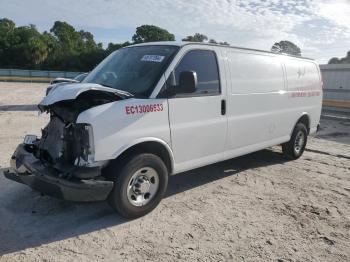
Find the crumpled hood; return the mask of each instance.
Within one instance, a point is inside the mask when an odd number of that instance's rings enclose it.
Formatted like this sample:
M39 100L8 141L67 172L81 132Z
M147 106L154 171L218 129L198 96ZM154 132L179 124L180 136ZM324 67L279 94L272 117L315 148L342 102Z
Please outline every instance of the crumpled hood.
M58 87L60 88L53 88L46 97L44 97L42 101L39 103L39 107L43 107L48 106L60 101L68 100L72 100L76 99L79 95L87 91L93 90L96 91L100 91L104 92L113 93L120 96L121 97L126 97L130 96L127 92L123 92L123 91L107 87L102 86L102 85L90 83L73 83L71 84L66 84L63 86Z

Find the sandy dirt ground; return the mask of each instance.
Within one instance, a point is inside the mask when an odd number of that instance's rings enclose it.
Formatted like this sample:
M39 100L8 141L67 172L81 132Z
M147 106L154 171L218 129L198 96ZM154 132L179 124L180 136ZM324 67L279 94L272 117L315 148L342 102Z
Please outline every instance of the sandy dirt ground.
M113 212L105 202L93 203L72 203L41 195L25 186L5 179L0 171L0 261L173 261L177 260L196 261L350 261L350 122L334 120L321 120L322 131L315 137L310 137L306 152L298 161L287 161L282 157L280 148L276 147L171 177L166 197L156 209L147 216L131 221L123 219ZM8 168L10 155L26 133L38 134L48 119L45 115L39 117L34 107L45 93L45 84L0 83L0 170Z

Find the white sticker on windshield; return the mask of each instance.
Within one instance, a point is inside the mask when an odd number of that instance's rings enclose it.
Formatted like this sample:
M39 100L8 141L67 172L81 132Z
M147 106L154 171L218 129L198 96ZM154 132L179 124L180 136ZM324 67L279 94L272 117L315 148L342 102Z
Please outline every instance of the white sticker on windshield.
M163 61L164 57L165 56L155 55L144 55L141 60L142 61L157 62L159 63Z

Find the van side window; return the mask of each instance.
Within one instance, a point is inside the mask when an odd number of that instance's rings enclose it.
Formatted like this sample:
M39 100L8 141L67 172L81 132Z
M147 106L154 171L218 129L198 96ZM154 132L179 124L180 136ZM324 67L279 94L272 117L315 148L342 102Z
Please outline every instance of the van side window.
M192 50L187 53L183 58L175 70L175 79L176 85L175 90L179 83L179 77L181 72L186 71L192 71L196 72L198 82L197 89L196 93L186 94L186 96L211 95L220 94L220 88L219 77L218 66L215 53L213 51L205 50ZM178 96L181 93L177 93Z

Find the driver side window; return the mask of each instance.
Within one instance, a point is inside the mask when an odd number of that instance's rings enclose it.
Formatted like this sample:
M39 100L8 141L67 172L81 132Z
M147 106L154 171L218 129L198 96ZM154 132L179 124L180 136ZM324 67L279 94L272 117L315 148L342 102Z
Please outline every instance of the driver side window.
M197 85L197 89L195 93L186 94L176 93L176 96L192 96L209 95L213 95L220 94L220 87L218 67L216 56L214 51L206 50L192 50L187 53L182 59L178 65L175 70L175 84L176 82L175 90L179 85L179 77L181 72L186 71L194 71L197 75L197 79L198 83Z

